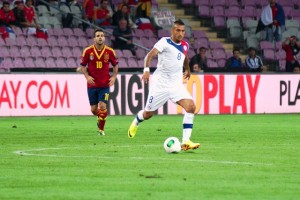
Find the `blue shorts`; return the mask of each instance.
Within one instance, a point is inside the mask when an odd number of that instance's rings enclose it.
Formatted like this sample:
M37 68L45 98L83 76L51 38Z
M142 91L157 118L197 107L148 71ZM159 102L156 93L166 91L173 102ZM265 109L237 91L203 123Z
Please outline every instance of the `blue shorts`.
M88 88L88 94L90 105L96 105L100 102L103 102L107 104L109 99L109 87L105 88Z

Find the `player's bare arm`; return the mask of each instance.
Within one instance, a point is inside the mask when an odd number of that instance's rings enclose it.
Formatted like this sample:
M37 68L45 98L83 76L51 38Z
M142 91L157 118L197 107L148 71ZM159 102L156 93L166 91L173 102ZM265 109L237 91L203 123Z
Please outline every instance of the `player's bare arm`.
M94 79L94 78L89 75L86 68L87 67L81 66L81 71L84 75L88 83L94 85L95 84Z
M183 74L183 78L185 79L189 79L190 77L190 73L189 62L188 55L186 55L184 62L184 68L185 70Z
M109 86L115 85L114 84L117 77L118 69L118 65L115 65L113 68L113 75L110 77L109 82Z
M159 51L155 48L153 48L146 56L144 60L144 72L142 78L146 84L149 82L150 74L150 64L153 58L153 57L157 56L158 52Z

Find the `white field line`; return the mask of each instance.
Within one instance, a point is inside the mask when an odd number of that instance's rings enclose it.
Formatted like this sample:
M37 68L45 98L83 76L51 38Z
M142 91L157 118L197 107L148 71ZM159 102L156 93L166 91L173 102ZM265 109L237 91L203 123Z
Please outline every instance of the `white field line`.
M189 162L210 163L222 164L235 165L257 165L268 166L272 165L271 163L267 163L247 162L232 161L226 160L211 160L195 159L191 159L185 158L187 159L179 158L171 158L151 157L118 157L121 158L136 160L161 160L172 161ZM112 159L116 159L116 157L112 156L107 156L81 155L72 155L52 154L48 154L34 153L36 152L40 152L48 150L57 150L70 149L74 149L77 147L64 147L62 148L40 148L28 150L19 150L12 152L15 154L22 156L26 156L47 157L53 157L74 158L91 158ZM138 145L140 146L147 147L153 146L157 147L162 145ZM126 145L117 147L123 147L125 148L130 147L133 147L129 145Z

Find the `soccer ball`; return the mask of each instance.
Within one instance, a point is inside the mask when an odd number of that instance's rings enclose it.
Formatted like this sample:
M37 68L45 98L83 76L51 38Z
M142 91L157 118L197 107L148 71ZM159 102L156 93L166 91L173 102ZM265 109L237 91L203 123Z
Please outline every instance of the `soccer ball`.
M181 145L179 139L175 137L171 137L167 138L164 142L164 148L167 153L177 153L181 151Z

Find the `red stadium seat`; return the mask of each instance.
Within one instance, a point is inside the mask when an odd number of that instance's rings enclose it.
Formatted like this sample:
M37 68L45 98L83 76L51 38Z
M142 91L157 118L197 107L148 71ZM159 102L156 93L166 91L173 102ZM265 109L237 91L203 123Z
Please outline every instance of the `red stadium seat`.
M86 36L85 35L85 33L81 30L83 29L78 28L74 28L73 31L75 36L80 37Z
M127 68L128 66L127 60L125 58L121 57L119 59L118 57L119 65L118 63L119 68Z
M26 57L24 61L24 64L26 68L35 68L36 66L35 67L34 61L32 57Z
M89 46L90 45L85 37L80 37L78 40L78 45L83 48L85 48Z
M118 49L115 49L116 56L119 58L125 57L124 56L122 50Z
M139 66L136 60L137 59L131 58L129 58L128 61L128 67L131 68L139 68Z
M48 46L48 44L47 40L46 40L42 38L37 38L37 45L41 48L42 48L46 46Z
M89 28L87 29L86 30L86 36L89 38L94 38L94 29L90 28ZM81 38L81 37L80 36L80 38Z
M123 56L128 59L129 58L135 58L135 57L130 50L122 50Z
M46 58L49 57L53 57L52 50L51 52L51 47L47 46L46 46L42 48L41 51L42 57Z
M206 32L204 31L198 30L194 30L193 33L194 38L198 38L196 39L202 38L206 38L207 40Z
M63 53L62 57L67 58L74 58L77 56L73 54L73 49L75 48L79 48L77 47L69 47L71 48L68 47L64 47L62 53Z
M1 46L0 57L5 58L9 56L10 55L9 48L5 46Z
M217 62L216 62L212 60L208 59L208 63L207 64L209 68L218 68L218 66Z
M142 60L138 60L137 63L138 61L138 65L142 70L144 66L144 61Z
M14 67L13 62L11 58L6 58L8 57L4 58L4 60L0 63L0 67L3 69L5 69L4 72L8 71L9 68L13 68Z
M64 33L62 28L56 28L52 29L53 31L53 33L52 34L57 37L62 36L64 36Z
M72 49L72 53L73 57L80 58L82 54L82 52L80 48L78 47L76 47Z
M16 39L17 38L11 38L9 37L5 39L6 45L9 46L17 46Z
M67 40L67 45L65 45L71 47L75 47L79 46L77 38L73 36L70 36Z
M14 69L15 68L25 68L25 65L22 58L15 58L13 62Z
M11 46L9 51L9 55L12 57L21 57L19 49L19 47L15 46Z
M71 68L76 68L80 65L78 64L77 64L75 60L73 59L75 58L68 58L66 62L66 67Z
M58 42L56 37L53 36L49 36L48 40L46 41L48 41L48 45L52 47L57 46L59 46Z
M58 37L57 41L60 47L70 46L69 45L67 39L67 37L66 36L62 36L62 35Z
M49 58L45 59L45 64L47 68L57 68L55 60L53 57L47 57Z
M30 51L30 47L28 46L22 46L20 49L20 56L24 58L30 57L31 55Z
M214 59L216 60L221 59L226 59L226 55L224 50L222 49L214 49L212 54Z
M56 66L59 68L66 68L66 63L64 58L59 58L54 62L56 62Z
M21 46L27 45L26 38L23 36L21 35L17 37L16 40L17 46L23 47Z
M136 52L136 55L137 59L141 60L145 60L144 59L147 53L146 51L142 49L138 49Z
M31 46L29 47L37 46L37 44L36 37L30 36L28 36L26 40L27 45Z
M274 61L275 59L275 54L273 49L264 49L263 52L264 57L267 61L268 60Z
M74 33L72 29L70 28L63 28L63 32L65 36L70 37L70 36L74 36Z
M32 47L31 47L30 51L31 55L37 58L38 58L42 57L41 50L38 48L40 47L34 46Z
M221 59L217 60L218 67L223 68L221 67L225 67L226 63L226 59Z
M52 55L56 58L60 57L64 57L64 55L59 47L52 47L51 52L52 50Z

